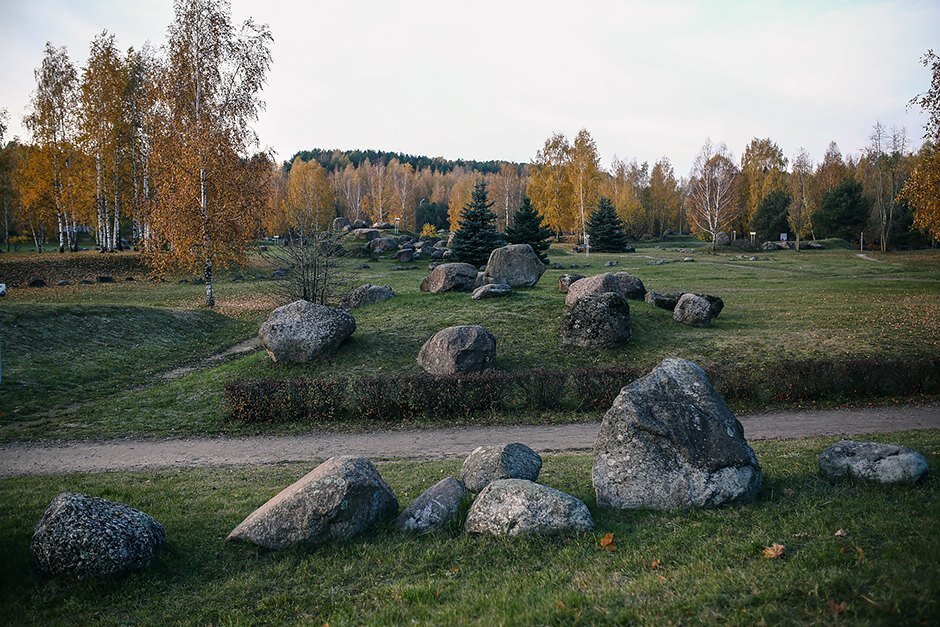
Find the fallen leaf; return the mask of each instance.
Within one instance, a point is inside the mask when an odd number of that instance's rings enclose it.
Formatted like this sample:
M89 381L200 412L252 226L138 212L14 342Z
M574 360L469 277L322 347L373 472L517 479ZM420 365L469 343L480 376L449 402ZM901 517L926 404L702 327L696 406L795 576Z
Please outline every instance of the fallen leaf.
M777 543L775 543L768 547L765 547L762 551L762 557L769 559L775 559L780 557L784 554L785 546Z
M865 557L865 553L863 549L860 547L856 546L855 549L858 563L859 562L864 561Z
M835 615L840 615L846 610L847 606L847 602L837 602L833 599L829 599L828 604L828 611Z
M792 488L785 488L784 490L784 494L787 496L792 496L796 493L795 492Z
M660 575L659 574L658 579L662 582L666 582L666 578L664 576Z
M661 560L655 559L650 564L650 568L656 570L654 569L658 569L661 564Z
M564 602L560 601L556 601L554 604L555 609L558 610L562 610L566 608L566 606Z
M615 538L613 533L606 533L600 538L599 545L606 550L610 552L615 552L617 548Z
M835 537L846 537L848 536L848 532L840 527L834 534Z

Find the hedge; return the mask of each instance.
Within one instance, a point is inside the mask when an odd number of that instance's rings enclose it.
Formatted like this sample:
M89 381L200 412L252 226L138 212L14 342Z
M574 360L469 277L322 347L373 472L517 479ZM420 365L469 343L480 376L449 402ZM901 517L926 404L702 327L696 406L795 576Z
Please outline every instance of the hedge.
M538 369L511 371L490 370L478 374L438 376L417 373L390 376L236 380L225 385L226 414L232 419L252 423L293 422L327 423L364 420L394 423L419 418L446 421L487 412L558 411L606 411L622 387L647 373L635 368L585 368L565 371ZM826 400L834 401L940 392L940 357L908 360L881 360L869 359L784 361L770 362L766 366L715 364L704 366L717 390L729 401L766 404Z

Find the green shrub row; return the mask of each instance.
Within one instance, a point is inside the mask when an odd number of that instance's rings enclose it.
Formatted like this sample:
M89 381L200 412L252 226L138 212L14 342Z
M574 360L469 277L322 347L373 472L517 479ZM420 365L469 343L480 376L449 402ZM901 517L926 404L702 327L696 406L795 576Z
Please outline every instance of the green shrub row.
M606 411L622 387L646 373L635 368L587 368L564 371L541 369L510 371L494 370L468 375L431 376L423 373L388 376L289 379L234 380L225 386L226 412L231 419L253 423L292 422L326 423L365 420L393 423L418 418L446 421L487 412L558 411ZM716 388L727 400L765 404L823 400L834 401L940 392L940 357L909 360L854 359L827 361L776 361L765 366L717 364L704 367Z

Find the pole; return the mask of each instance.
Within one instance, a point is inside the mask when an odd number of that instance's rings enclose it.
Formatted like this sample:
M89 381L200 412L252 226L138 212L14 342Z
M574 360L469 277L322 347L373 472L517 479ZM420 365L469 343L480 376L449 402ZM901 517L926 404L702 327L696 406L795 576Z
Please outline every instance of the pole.
M864 253L864 232L863 230L860 234L860 252Z

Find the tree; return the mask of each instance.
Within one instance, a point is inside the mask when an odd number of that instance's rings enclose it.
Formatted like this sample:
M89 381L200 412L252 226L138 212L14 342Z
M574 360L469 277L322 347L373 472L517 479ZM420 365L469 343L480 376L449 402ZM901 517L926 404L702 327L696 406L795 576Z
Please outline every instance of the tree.
M565 136L559 133L551 136L537 154L531 165L530 172L530 179L527 191L535 208L545 219L545 224L556 233L575 230L579 226L576 214L572 210L575 206L570 178L567 174L570 156L570 147Z
M496 217L490 209L494 204L489 201L485 181L481 178L475 183L470 202L465 205L460 214L459 228L454 234L452 248L454 256L460 261L480 266L488 262L490 253L495 249L504 245L504 240L496 227Z
M416 225L414 207L414 173L411 165L393 160L388 167L395 204L390 216L393 219L397 218L401 220L401 226L406 230L413 231Z
M741 212L737 201L735 188L738 172L731 158L731 154L723 142L714 147L709 138L705 143L695 162L691 175L689 196L688 201L690 218L696 231L709 237L712 243L712 250L715 250L718 233L726 229L737 217Z
M627 239L622 221L618 215L612 201L608 198L603 197L599 200L596 210L590 214L587 231L590 236L590 248L598 252L623 252L627 244Z
M833 189L825 194L820 207L815 216L816 222L822 233L829 237L837 237L852 241L857 241L861 232L866 226L868 213L872 202L864 196L862 186L856 179L848 177Z
M761 139L754 137L746 148L742 156L741 168L742 190L745 195L744 201L745 205L744 216L746 224L751 222L762 200L773 191L786 189L786 174L787 160L779 146L769 138Z
M902 195L914 208L914 225L926 231L935 239L940 239L940 57L931 49L921 59L923 65L931 70L932 74L931 86L927 91L913 98L911 104L919 105L928 115L928 120L925 125L924 144L919 152L910 176L905 184Z
M586 227L589 208L595 204L599 195L599 187L601 179L600 160L595 142L586 129L581 129L577 135L570 149L568 164L568 176L570 180L575 202L579 212L579 227L582 237L587 233Z
M543 218L535 209L528 196L524 196L520 205L514 212L512 220L512 226L506 229L506 238L509 243L516 244L529 244L543 263L548 263L547 252L550 246L551 230L543 226Z
M615 157L613 161L610 175L607 182L608 196L612 201L618 214L622 220L626 231L636 237L650 232L651 222L648 210L649 174L648 164L644 161L641 165L634 159L627 161Z
M655 163L650 174L648 193L649 208L652 220L653 234L662 238L669 227L676 223L681 206L681 192L671 164L668 158L664 157Z
M271 59L270 46L273 39L268 28L248 20L237 31L231 23L230 6L223 0L175 0L175 19L169 29L167 66L160 76L161 106L164 112L162 128L154 151L157 165L159 197L150 214L155 245L149 257L158 273L172 266L193 269L201 267L205 281L206 305L215 305L214 270L243 259L245 240L250 236L251 224L247 217L266 201L266 177L259 177L249 158L249 151L258 141L251 127L264 103L257 96L265 82Z
M757 237L762 241L777 240L780 234L788 231L789 224L788 219L788 209L790 205L791 199L788 193L782 190L775 190L763 198L754 217L751 222L751 229L757 233Z
M890 134L880 122L876 122L870 136L870 142L859 165L859 170L867 193L872 199L872 224L878 228L878 238L882 251L886 251L890 246L890 238L893 231L897 199L907 175L907 160L905 155L907 142L905 129L893 128Z
M812 196L813 174L814 165L807 151L802 147L793 162L792 171L789 182L791 201L787 211L788 223L796 237L796 250L799 251L801 238L806 236L811 231L814 209Z
M464 174L458 176L450 190L448 202L448 218L449 228L451 232L457 231L460 227L463 209L471 200L474 188L474 179L472 174Z
M509 163L501 163L499 172L487 175L488 187L491 190L495 205L498 209L497 215L501 228L506 229L512 224L513 208L518 207L522 201L521 198L524 192L524 184L516 166Z

